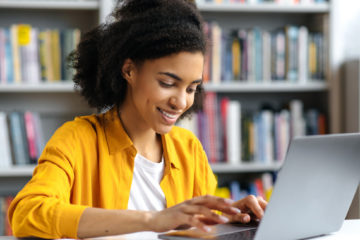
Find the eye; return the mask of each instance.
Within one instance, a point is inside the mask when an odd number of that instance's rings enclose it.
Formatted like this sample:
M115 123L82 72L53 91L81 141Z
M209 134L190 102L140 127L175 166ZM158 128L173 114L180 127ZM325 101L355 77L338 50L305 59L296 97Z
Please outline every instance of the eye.
M196 88L193 88L191 87L187 89L187 93L191 94L195 92L196 92Z
M159 81L160 86L167 88L173 87L175 85L172 83L168 83L163 81Z

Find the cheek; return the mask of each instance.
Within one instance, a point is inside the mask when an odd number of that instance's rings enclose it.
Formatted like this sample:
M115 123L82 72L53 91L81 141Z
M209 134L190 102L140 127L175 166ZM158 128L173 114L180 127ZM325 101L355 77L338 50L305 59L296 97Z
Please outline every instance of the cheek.
M187 101L187 109L188 109L194 104L195 98L195 94L192 94L188 96Z

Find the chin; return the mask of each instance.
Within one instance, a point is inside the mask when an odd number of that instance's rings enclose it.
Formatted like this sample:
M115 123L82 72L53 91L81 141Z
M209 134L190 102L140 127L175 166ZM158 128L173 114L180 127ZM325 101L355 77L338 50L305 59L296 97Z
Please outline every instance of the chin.
M165 126L167 125L164 125L160 126L156 126L154 129L154 131L158 134L162 135L167 133L170 132L173 126L174 125Z

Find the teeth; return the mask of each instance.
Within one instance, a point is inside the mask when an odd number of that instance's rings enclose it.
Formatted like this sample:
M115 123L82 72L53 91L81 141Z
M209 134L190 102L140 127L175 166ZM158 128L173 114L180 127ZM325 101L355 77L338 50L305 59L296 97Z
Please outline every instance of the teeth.
M173 115L166 112L160 109L159 109L161 112L162 113L169 118L172 118L173 119L177 117L177 115Z

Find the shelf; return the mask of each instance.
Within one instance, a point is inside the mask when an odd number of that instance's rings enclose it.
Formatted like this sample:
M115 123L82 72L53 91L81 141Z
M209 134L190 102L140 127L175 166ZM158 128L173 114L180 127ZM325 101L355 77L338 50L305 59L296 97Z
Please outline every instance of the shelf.
M324 81L315 81L304 84L296 83L279 82L265 83L257 83L239 82L233 83L235 82L228 83L214 84L210 83L208 84L204 84L205 91L224 92L239 92L237 93L244 92L307 92L328 91L328 84Z
M256 172L277 171L280 169L281 165L282 164L276 163L268 165L259 163L244 163L235 165L231 164L224 163L220 163L218 164L211 164L211 166L212 170L216 173L241 173Z
M267 3L255 4L241 4L223 3L219 4L209 3L197 4L200 11L215 12L260 12L265 13L263 12L274 13L329 13L330 7L328 3L314 4L286 4Z
M235 83L207 84L203 85L206 91L223 92L287 92L306 92L327 91L328 89L326 82L320 81L314 81L306 84L290 83L243 83L239 82ZM59 83L52 83L30 84L0 84L0 92L23 93L51 92L60 92L74 92L74 84L71 82L61 82Z
M0 177L31 177L33 173L35 166L36 165L30 165L26 166L14 166L10 168L4 168L0 169Z
M9 93L7 92L16 93L37 93L44 92L49 93L49 92L53 93L74 92L74 83L70 82L60 82L58 83L52 83L30 84L0 84L0 93L3 92Z
M97 10L99 7L99 2L96 0L45 0L25 0L21 1L7 0L0 0L0 8L8 8L27 9L31 8L32 9L55 9L84 10Z

